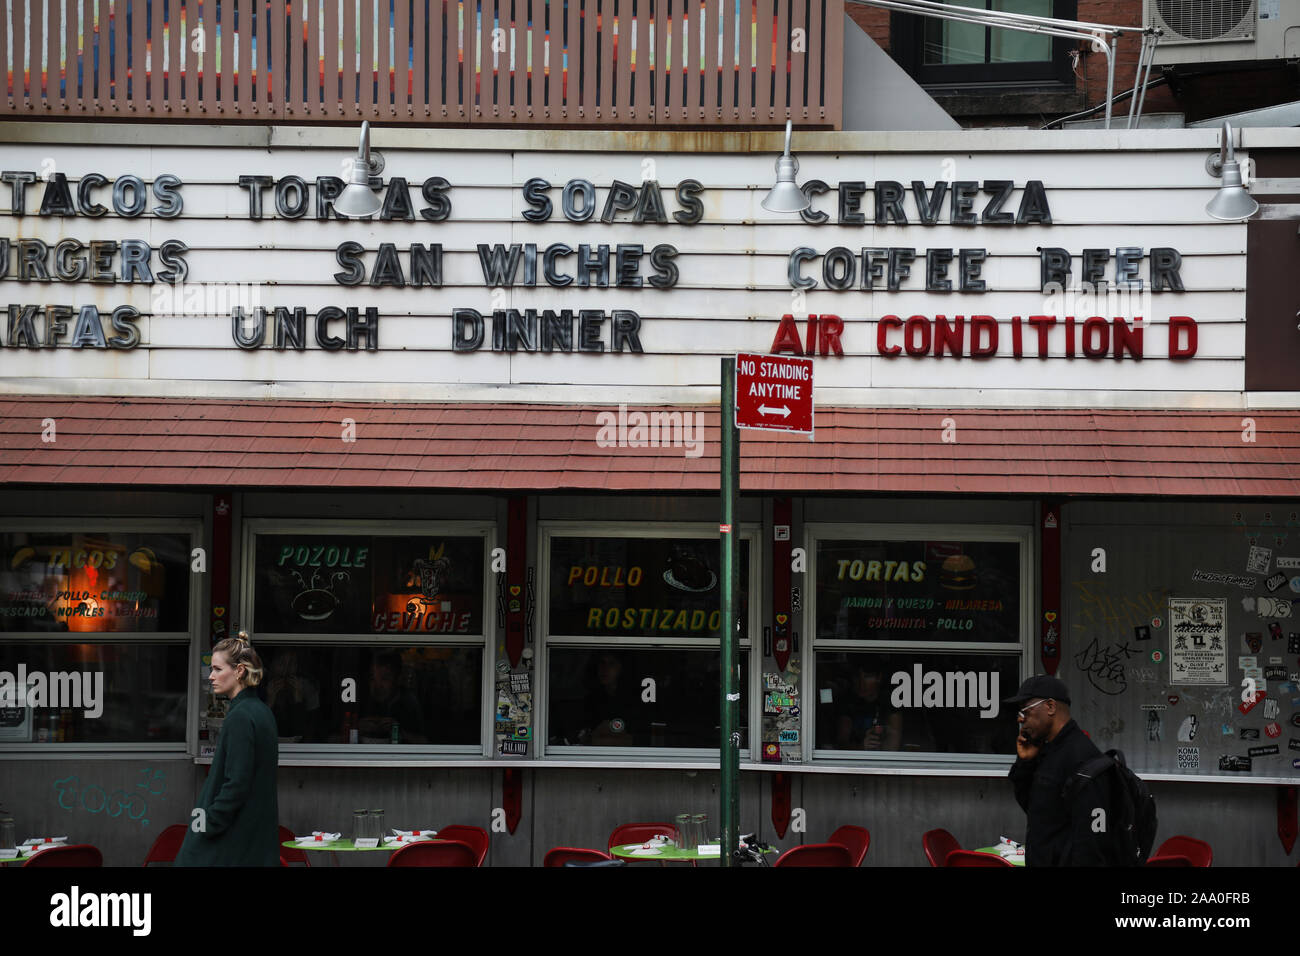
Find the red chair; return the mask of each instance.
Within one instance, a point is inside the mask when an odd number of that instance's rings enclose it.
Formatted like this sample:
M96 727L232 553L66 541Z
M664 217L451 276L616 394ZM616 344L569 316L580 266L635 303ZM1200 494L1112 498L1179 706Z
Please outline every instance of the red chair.
M23 863L24 868L28 867L63 868L76 868L103 867L102 854L95 846L87 844L62 845L41 851Z
M1187 858L1193 867L1208 867L1212 865L1213 854L1212 847L1204 841L1184 835L1176 835L1164 841L1154 852L1145 865L1152 866L1170 865L1177 866L1181 864L1157 862L1165 858L1181 856Z
M997 854L972 851L958 849L949 853L946 858L945 867L978 867L1015 868L1014 864L1007 861Z
M435 841L406 844L393 853L388 862L388 867L460 867L473 868L478 866L476 851L466 844L456 841Z
M562 867L571 862L588 863L600 861L610 861L614 859L611 855L595 849L560 847L556 847L547 852L543 861L543 867Z
M853 867L852 854L842 845L831 843L811 844L793 847L781 854L773 864L774 867Z
M954 836L945 829L937 828L926 832L922 837L923 848L930 865L934 867L942 867L946 865L947 855L956 850L961 850L961 846Z
M1193 861L1187 857L1182 855L1165 855L1152 857L1143 865L1150 867L1189 868L1196 867Z
M304 866L310 866L308 855L305 850L294 847L286 847L282 845L287 841L295 841L296 835L288 828L280 824L278 828L278 850L282 861L287 865L300 864Z
M174 824L163 829L150 848L142 865L147 867L153 864L172 864L184 840L188 828L182 824Z
M860 867L867 853L870 843L870 833L866 828L854 825L843 825L831 834L826 842L840 845L849 851L852 861L851 866Z
M488 832L480 827L468 825L448 825L437 832L437 839L458 841L467 845L476 855L475 866L482 866L489 848L490 838Z
M611 849L616 846L631 844L640 844L646 842L656 835L666 835L673 839L674 843L678 843L678 836L674 825L667 823L630 823L617 826L611 833L606 846Z

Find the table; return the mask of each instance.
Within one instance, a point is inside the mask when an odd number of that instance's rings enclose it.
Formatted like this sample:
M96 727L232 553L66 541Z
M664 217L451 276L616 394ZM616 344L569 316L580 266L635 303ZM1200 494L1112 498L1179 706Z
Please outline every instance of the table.
M1014 857L1004 857L1006 861L1017 867L1025 867L1025 857L1022 855ZM988 846L990 847L975 848L972 852L988 853L995 856L999 855L997 846Z
M663 846L659 854L651 855L636 854L631 851L641 849L643 842L615 846L610 849L610 853L616 857L632 861L655 862L686 862L713 861L720 860L720 855L700 855L698 851L679 848L675 846Z
M282 842L281 846L286 848L320 852L369 852L378 851L393 852L405 844L391 844L372 847L357 847L351 839L340 839L332 842L315 844L301 843L295 840Z

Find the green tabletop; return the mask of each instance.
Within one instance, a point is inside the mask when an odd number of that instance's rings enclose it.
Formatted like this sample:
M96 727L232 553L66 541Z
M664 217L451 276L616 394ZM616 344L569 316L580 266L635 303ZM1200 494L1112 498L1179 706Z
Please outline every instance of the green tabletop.
M660 848L660 852L656 854L644 854L632 852L639 849L645 844L639 843L614 846L610 851L614 856L624 859L649 862L668 861L691 862L720 860L720 854L708 855L701 855L697 850L679 848L673 845L666 845Z
M1010 863L1014 866L1021 867L1025 866L1025 859L1023 855L1019 855L1014 857L1003 857L1005 861ZM975 848L974 852L988 853L994 855L999 855L997 846L991 846L989 847Z
M369 852L378 851L393 852L406 844L385 844L374 847L356 847L351 839L341 839L332 842L310 843L301 843L295 840L289 841L284 841L281 845L286 848L297 849L308 851L350 852Z

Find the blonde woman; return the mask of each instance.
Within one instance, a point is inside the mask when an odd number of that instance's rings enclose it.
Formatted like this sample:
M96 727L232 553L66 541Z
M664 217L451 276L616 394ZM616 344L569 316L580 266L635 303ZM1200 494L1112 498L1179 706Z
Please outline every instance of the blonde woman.
M196 808L203 813L191 814L189 830L174 863L179 866L275 866L279 864L277 790L278 736L275 717L251 689L263 679L262 661L242 631L239 636L222 640L213 647L210 683L215 693L229 698L230 706L219 736L216 753Z

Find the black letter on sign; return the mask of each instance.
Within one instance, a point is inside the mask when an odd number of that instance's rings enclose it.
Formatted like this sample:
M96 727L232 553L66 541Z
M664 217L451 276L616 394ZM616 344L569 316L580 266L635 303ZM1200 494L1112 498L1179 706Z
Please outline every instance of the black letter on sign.
M612 223L617 212L622 211L630 211L636 208L637 202L637 189L629 184L621 181L615 180L612 184L601 217L601 222Z
M948 185L946 181L937 181L928 196L924 182L913 180L912 185L913 194L917 205L921 223L928 226L936 225L938 220L947 191Z
M273 180L271 176L265 175L241 175L238 179L239 187L249 189L249 218L253 220L261 220L263 216L262 195L263 190L272 184ZM115 207L117 204L118 184L114 185L114 195Z
M1016 219L1017 224L1025 224L1038 223L1048 225L1052 224L1052 219L1042 181L1030 180L1026 184Z
M472 309L461 308L453 310L453 352L464 352L477 350L483 345L485 333L483 317L480 313Z
M981 219L983 223L989 224L1012 225L1015 221L1014 215L1009 212L1002 211L1002 207L1012 193L1014 185L1012 181L994 180L986 180L983 184L984 192L993 194L993 198L988 202L983 211Z
M44 216L54 215L65 216L75 216L76 212L68 185L66 174L62 173L54 173L46 186L39 213Z
M567 219L580 222L592 219L596 199L594 186L586 180L571 180L564 188L562 195L562 208ZM580 193L583 198L583 208L579 211L574 203L575 195Z
M903 226L909 223L902 204L904 190L900 182L893 181L880 181L875 183L874 191L875 197L875 221L878 226L892 219Z
M154 209L154 215L160 218L175 218L180 216L183 210L183 200L179 191L182 181L178 176L171 174L160 174L154 179L153 192L155 197L162 203Z
M354 241L345 241L336 248L336 258L340 265L344 267L345 271L334 274L335 280L341 284L351 286L359 285L365 278L364 266L359 254L364 251L364 246Z
M381 221L390 221L394 219L400 219L406 221L413 221L415 217L407 180L403 177L394 177L390 179L380 216Z
M380 243L375 266L369 283L373 286L385 286L404 287L406 283L394 244L390 242Z
M1067 249L1057 247L1040 248L1040 291L1047 292L1054 290L1061 291L1067 286L1071 268L1071 258Z
M1181 255L1176 249L1169 247L1155 247L1150 251L1151 271L1151 290L1157 292L1167 289L1182 292L1184 288L1179 271L1181 264Z
M363 319L358 318L358 310L355 306L347 309L347 322L346 326L347 346L348 350L356 350L363 333L365 337L365 349L369 351L376 351L378 347L378 325L379 315L377 307L366 307Z
M951 223L955 225L973 225L979 221L973 211L973 204L978 191L979 184L974 181L957 181L952 184L951 209L950 215Z
M334 351L341 350L344 346L344 340L330 334L328 330L328 322L335 319L346 318L344 310L337 307L329 306L322 309L317 313L315 321L315 333L318 345L324 349Z
M543 179L535 177L526 181L522 189L524 200L533 208L525 209L522 213L523 217L529 222L542 222L550 219L553 209L553 205L546 192L550 187L550 183Z
M261 307L254 308L254 324L252 330L246 332L245 327L246 317L242 307L236 306L232 311L232 332L235 343L241 348L246 350L258 348L262 344L265 334L265 309Z
M422 186L422 197L430 206L421 210L421 217L427 221L437 222L444 221L450 216L452 208L450 199L443 193L451 187L444 177L432 177L425 180Z
M139 332L133 322L141 316L139 310L131 306L124 306L116 307L111 315L111 322L113 330L121 334L108 339L107 343L109 347L119 349L131 349L139 342Z
M333 202L341 193L345 187L343 182L339 177L317 177L316 182L317 197L316 204L316 220L328 220L332 214L335 219L345 218L333 212Z
M678 254L676 247L670 244L659 244L652 248L650 255L651 266L656 270L656 275L649 277L649 284L655 288L666 289L675 286L679 278L679 271L673 260Z
M824 211L810 208L800 211L800 217L805 223L814 224L820 224L826 222L830 216ZM827 183L821 180L810 180L803 185L802 190L811 202L811 197L830 191Z
M866 191L866 185L864 181L846 181L839 184L838 203L838 222L843 223L865 223L865 216L860 210L860 198Z
M704 188L698 180L692 179L681 180L676 189L677 202L684 208L673 214L673 219L679 223L688 225L698 223L703 219L704 207L702 202L698 197Z
M657 181L650 180L642 183L639 198L634 216L634 222L641 223L646 222L667 223L667 216L663 204L660 188Z
M0 181L11 184L11 209L14 215L21 216L26 214L25 203L25 189L27 185L37 181L37 173L30 171L5 171L0 173Z
M90 191L107 184L107 178L99 173L92 172L83 175L78 185L77 199L83 215L91 217L101 217L106 215L107 211L106 207L90 198Z
M279 180L275 186L274 196L277 213L280 217L288 219L296 219L301 218L305 215L309 203L308 188L305 180L301 177L294 175L290 175Z

